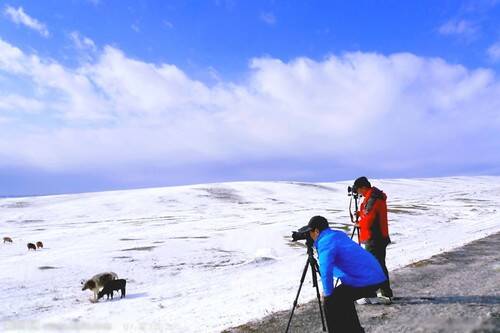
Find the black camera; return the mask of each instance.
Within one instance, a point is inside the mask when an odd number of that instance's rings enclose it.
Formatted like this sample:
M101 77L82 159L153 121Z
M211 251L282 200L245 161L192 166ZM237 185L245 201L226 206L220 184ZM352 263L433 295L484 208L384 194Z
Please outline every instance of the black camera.
M348 186L347 188L348 192L348 196L352 196L357 197L359 195L357 191L357 188L354 186Z
M348 186L347 191L348 189L348 194L349 196L353 194L357 194L357 192L356 188L352 186Z
M304 226L297 231L293 231L292 234L292 241L304 240L308 240L310 238L309 231L312 229L308 226Z

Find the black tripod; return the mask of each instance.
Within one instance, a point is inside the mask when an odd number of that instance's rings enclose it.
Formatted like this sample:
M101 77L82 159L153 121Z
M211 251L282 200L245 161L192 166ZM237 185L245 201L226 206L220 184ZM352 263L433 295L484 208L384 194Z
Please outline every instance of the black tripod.
M357 232L358 244L360 244L360 239L358 221L359 221L358 210L358 202L359 194L349 186L348 189L348 196L350 196L351 197L349 205L349 212L351 221L354 225L354 227L351 235L351 239L353 239L355 233ZM354 198L355 212L353 216L352 209L352 204Z
M313 287L316 288L316 292L322 324L322 328L325 333L326 329L319 289L318 284L317 274L319 274L319 267L317 262L314 257L313 246L313 240L308 237L306 241L308 257L302 274L298 291L295 299L293 305L292 311L288 322L287 327L285 332L288 333L291 322L298 300L306 275L309 266L311 267Z

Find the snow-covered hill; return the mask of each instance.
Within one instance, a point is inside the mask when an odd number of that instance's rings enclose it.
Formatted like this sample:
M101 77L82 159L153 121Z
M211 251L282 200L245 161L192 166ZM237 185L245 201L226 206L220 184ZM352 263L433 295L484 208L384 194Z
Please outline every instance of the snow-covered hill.
M213 332L260 317L272 311L290 308L298 286L301 272L306 259L304 247L290 241L290 232L305 224L312 215L325 215L336 227L349 222L348 211L347 182L317 184L286 182L243 182L40 197L0 199L0 237L11 236L14 244L0 244L0 329L41 328L50 323L62 328L78 325L108 325L116 332L140 330L151 332ZM475 239L500 231L500 177L457 177L451 178L379 180L372 183L388 194L391 239L395 242L388 249L388 267L392 269L461 245ZM90 303L90 291L81 291L80 281L102 271L113 271L127 280L127 299ZM305 301L316 297L308 278L300 300ZM45 249L36 252L27 250L26 242L44 241Z

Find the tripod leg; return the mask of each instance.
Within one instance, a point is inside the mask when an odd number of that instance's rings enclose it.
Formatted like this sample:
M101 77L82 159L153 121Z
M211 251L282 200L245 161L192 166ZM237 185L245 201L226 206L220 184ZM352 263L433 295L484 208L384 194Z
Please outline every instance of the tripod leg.
M288 321L287 327L285 332L288 333L292 318L296 307L303 283L304 282L308 267L309 267L309 259L308 259L304 268L300 282L299 289L298 289L296 297L294 301L292 311L290 317Z
M321 300L318 283L317 284L316 270L314 266L312 266L313 282L315 286L316 290L317 297L319 308L321 319L322 324L322 328L323 332L326 332L325 320L322 307Z
M354 235L357 233L358 244L360 244L360 238L359 227L356 227L356 225L353 229L352 234L351 232L351 237L349 238L353 239Z
M355 201L356 219L356 224L357 224L359 220L358 213L358 196L355 197ZM359 226L354 228L353 234L354 236L354 230L355 232L357 228L358 244L362 244L360 242L360 230ZM352 235L351 238L352 240Z
M349 238L353 239L355 233L357 229L357 228L355 225L351 234L351 237Z

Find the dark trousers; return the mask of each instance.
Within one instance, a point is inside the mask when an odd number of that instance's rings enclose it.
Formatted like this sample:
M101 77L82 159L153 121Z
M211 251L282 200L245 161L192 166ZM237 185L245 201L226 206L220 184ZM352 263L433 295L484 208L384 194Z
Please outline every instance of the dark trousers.
M393 292L390 287L389 274L385 263L386 257L386 249L388 245L388 241L379 241L381 242L373 241L368 241L365 245L365 249L373 255L377 260L381 266L383 271L387 278L387 281L382 285L380 289L383 296L389 297L393 297ZM371 297L376 295L372 295Z
M329 333L361 333L365 331L360 324L354 302L358 299L369 297L382 285L376 285L358 288L342 284L335 288L331 296L325 297L324 302L324 307L328 330Z

